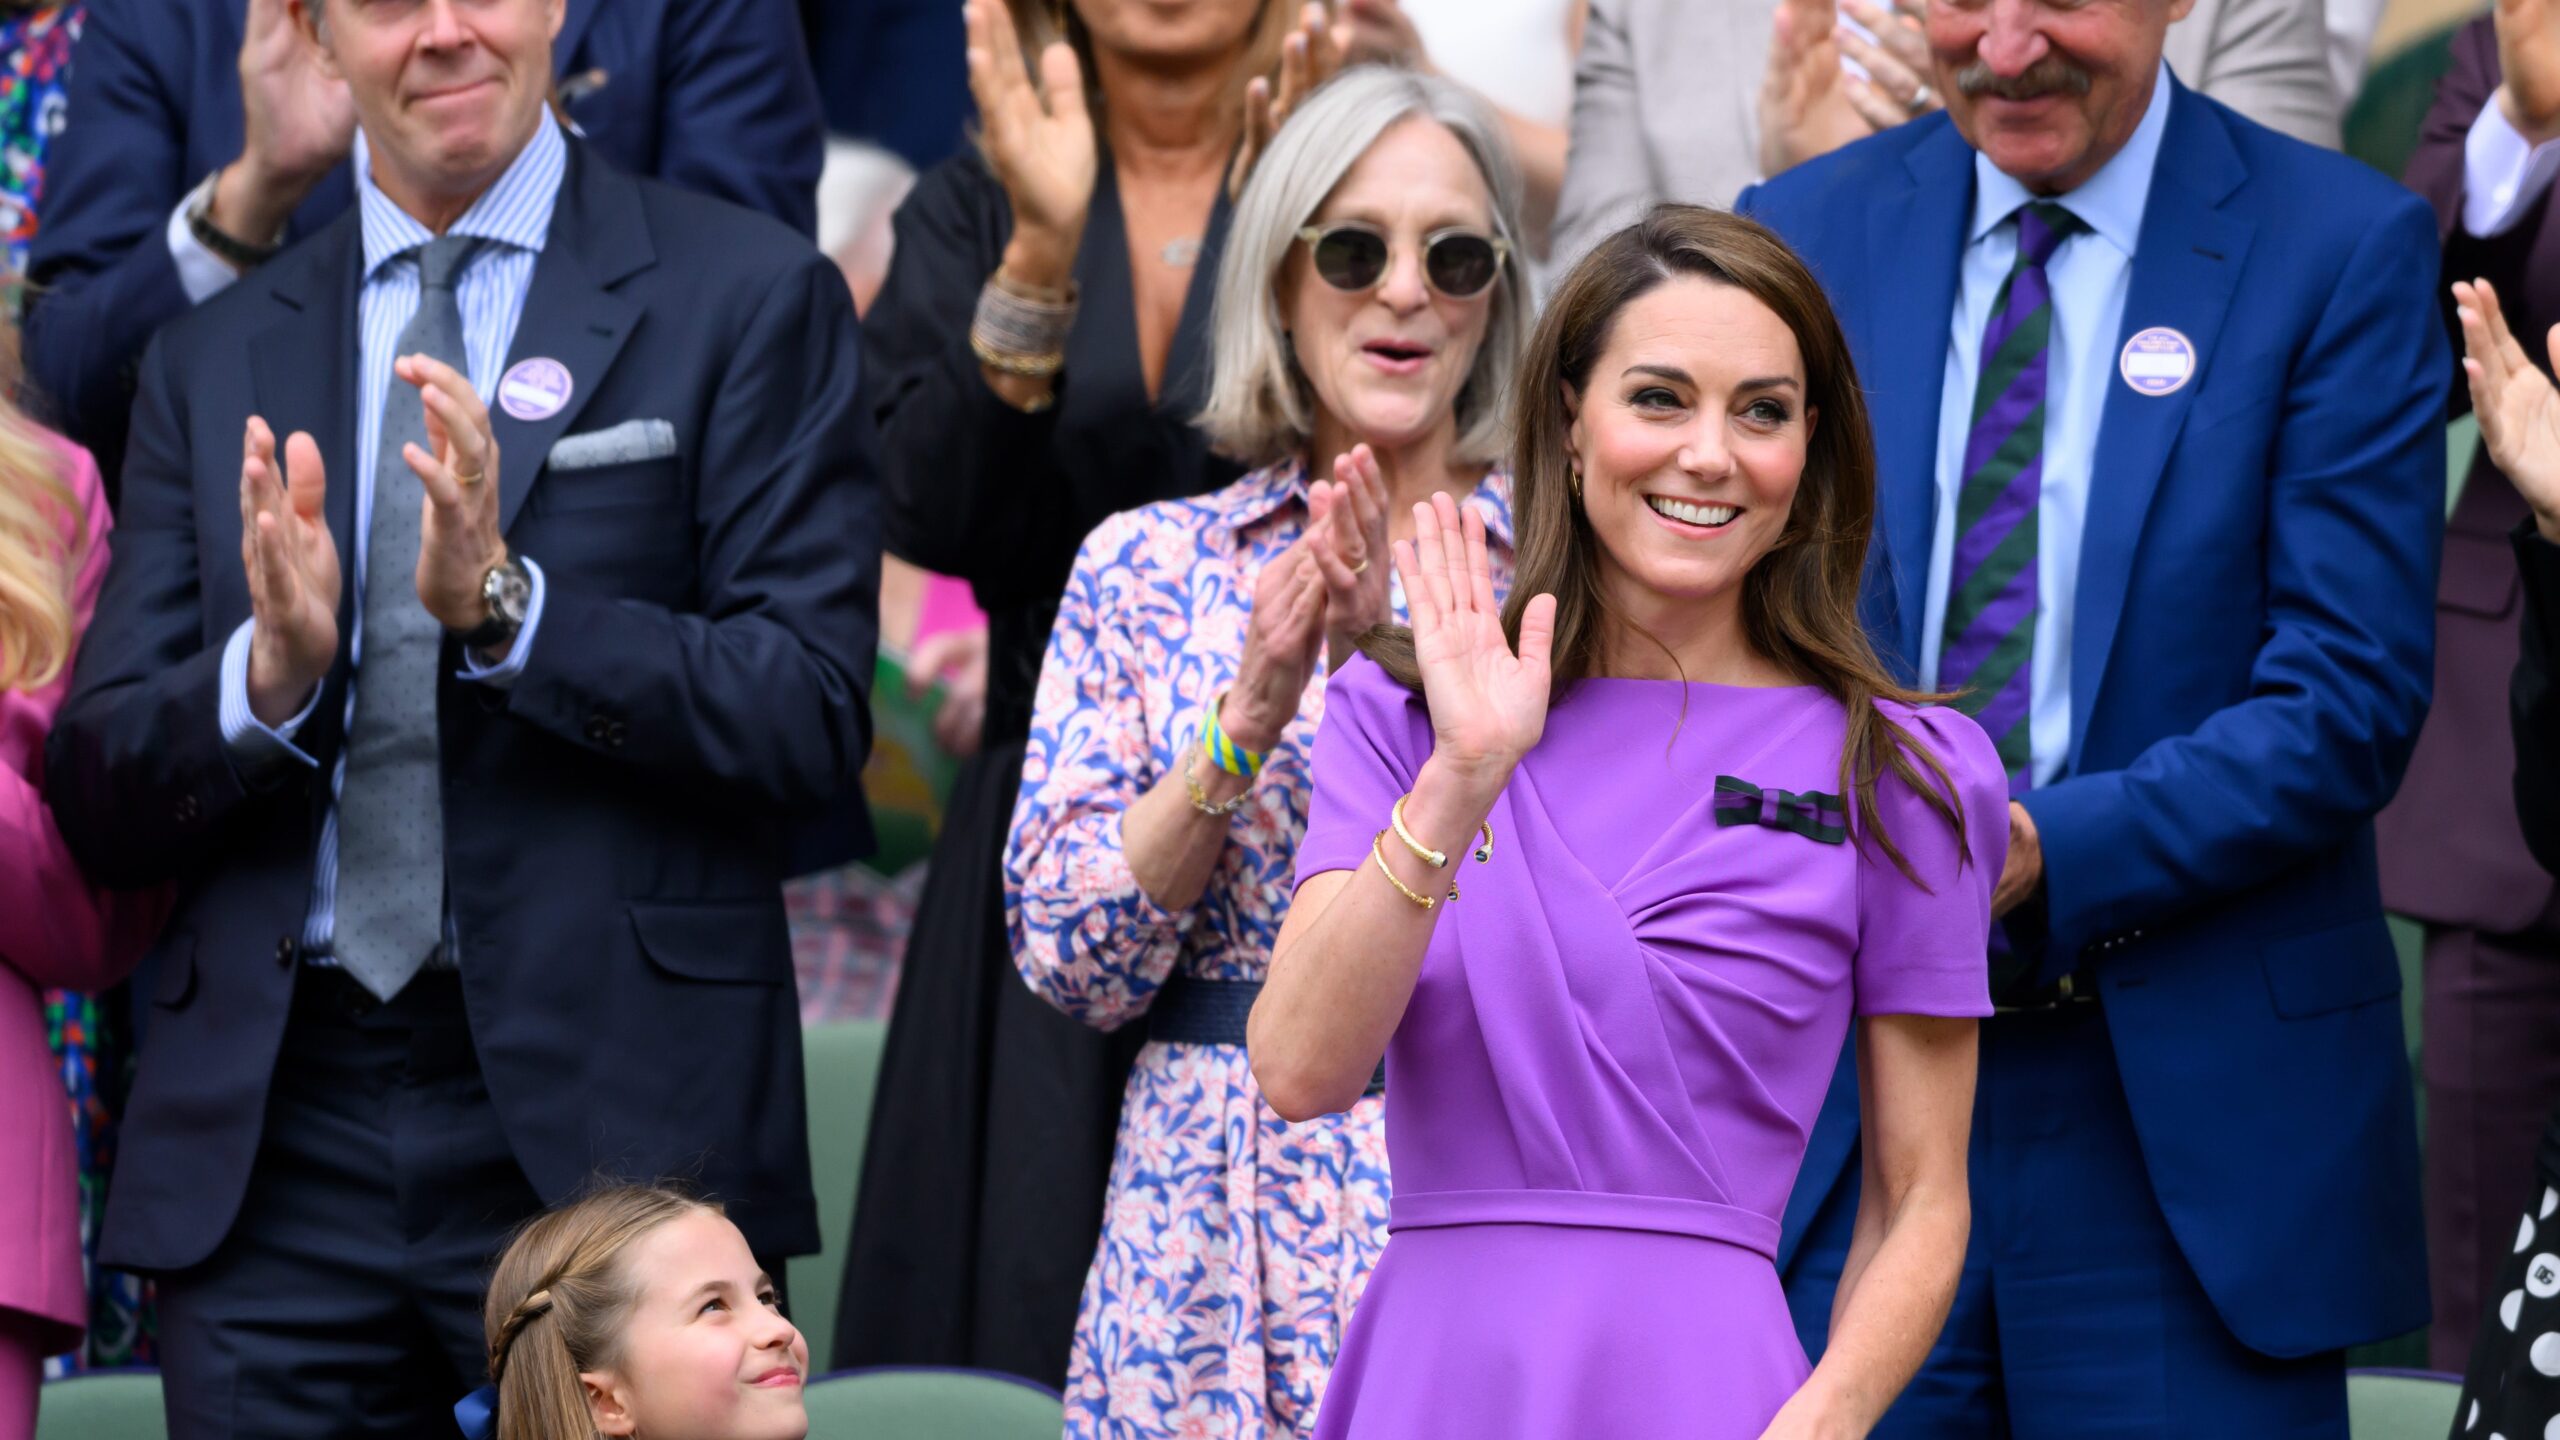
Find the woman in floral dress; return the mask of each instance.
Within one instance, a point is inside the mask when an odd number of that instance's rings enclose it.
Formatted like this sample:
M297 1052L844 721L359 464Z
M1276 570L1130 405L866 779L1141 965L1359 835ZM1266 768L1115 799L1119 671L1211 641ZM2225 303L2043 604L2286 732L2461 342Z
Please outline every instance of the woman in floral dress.
M1005 863L1007 915L1018 964L1032 989L1070 1015L1106 1031L1143 1023L1147 1037L1126 1092L1102 1236L1082 1297L1067 1389L1068 1437L1307 1436L1349 1313L1383 1242L1388 1193L1380 1099L1374 1091L1350 1112L1291 1127L1262 1104L1247 1063L1243 1027L1288 900L1326 669L1347 659L1366 630L1403 614L1384 560L1414 502L1444 491L1481 515L1508 571L1508 481L1489 463L1502 447L1501 407L1527 326L1528 290L1509 252L1519 233L1517 186L1493 116L1454 84L1398 71L1365 67L1319 90L1282 129L1241 197L1217 284L1212 392L1202 422L1222 451L1259 469L1212 495L1148 505L1105 521L1084 544L1063 600L1037 689L1024 781Z

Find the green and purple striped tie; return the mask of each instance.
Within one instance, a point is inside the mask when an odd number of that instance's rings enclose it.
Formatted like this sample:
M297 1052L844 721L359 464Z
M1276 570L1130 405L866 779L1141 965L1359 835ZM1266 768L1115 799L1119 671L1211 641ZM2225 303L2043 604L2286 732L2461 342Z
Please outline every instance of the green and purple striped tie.
M2046 266L2062 240L2084 228L2078 218L2057 204L2035 201L2016 213L2018 254L1995 302L1980 347L1980 368L1964 457L1938 672L1939 688L1967 692L1955 703L1992 737L2016 795L2031 785L2031 680L2034 633L2040 607L2037 574L2038 523L2052 309Z

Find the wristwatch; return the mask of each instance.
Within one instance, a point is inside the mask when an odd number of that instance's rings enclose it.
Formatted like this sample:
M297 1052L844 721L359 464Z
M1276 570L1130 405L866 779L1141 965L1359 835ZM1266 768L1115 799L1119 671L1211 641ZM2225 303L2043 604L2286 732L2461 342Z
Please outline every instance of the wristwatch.
M210 214L214 193L222 172L218 169L202 182L185 207L185 220L191 234L201 246L243 273L273 258L283 249L280 235L277 243L257 244L233 236L213 224Z
M524 626L531 593L531 578L522 560L512 554L485 572L480 593L489 610L488 618L467 632L460 632L458 639L468 649L481 652L502 651L512 646Z

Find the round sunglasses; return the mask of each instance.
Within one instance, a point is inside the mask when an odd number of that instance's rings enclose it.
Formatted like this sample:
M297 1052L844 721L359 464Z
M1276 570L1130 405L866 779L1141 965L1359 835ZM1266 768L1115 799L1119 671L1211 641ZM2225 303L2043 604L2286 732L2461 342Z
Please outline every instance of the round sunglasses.
M1423 272L1428 286L1449 299L1470 299L1484 292L1496 280L1509 249L1506 239L1463 228L1447 228L1423 237ZM1390 263L1391 247L1386 234L1363 222L1342 222L1327 226L1306 226L1296 236L1310 245L1316 274L1334 289L1354 294L1379 285Z

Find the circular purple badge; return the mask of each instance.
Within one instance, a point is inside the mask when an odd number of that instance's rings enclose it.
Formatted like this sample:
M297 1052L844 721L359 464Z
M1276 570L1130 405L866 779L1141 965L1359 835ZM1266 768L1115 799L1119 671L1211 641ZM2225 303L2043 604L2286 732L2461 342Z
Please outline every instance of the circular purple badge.
M2139 394L2155 397L2168 395L2182 388L2196 372L2196 349L2186 335L2166 326L2143 329L2126 342L2120 355L2120 372L2125 382Z
M505 412L521 421L538 422L556 414L568 403L574 388L572 377L563 364L548 358L533 358L519 362L504 373L498 388L498 399Z

